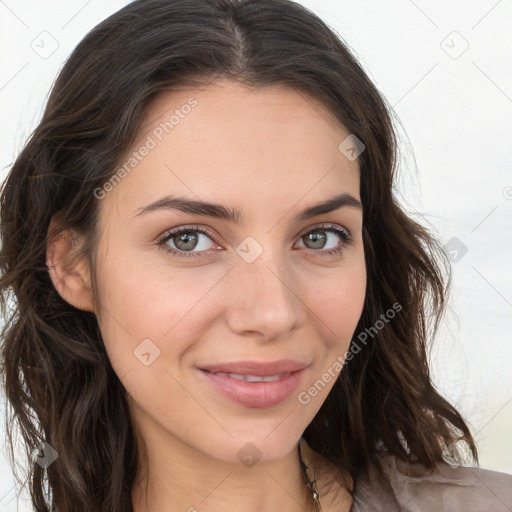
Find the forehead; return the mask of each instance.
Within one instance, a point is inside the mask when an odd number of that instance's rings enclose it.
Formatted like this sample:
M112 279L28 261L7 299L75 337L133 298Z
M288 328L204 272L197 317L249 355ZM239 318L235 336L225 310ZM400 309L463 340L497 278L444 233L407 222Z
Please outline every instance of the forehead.
M337 147L350 134L322 104L309 96L284 86L276 85L255 89L228 80L197 88L176 90L159 94L148 107L136 140L124 158L125 172L121 181L107 196L107 200L114 200L127 209L152 201L166 193L184 194L233 206L243 210L263 200L270 206L274 203L278 206L286 199L288 206L304 198L305 203L331 196L333 192L348 192L359 198L359 167L357 161L350 161Z
M305 120L321 120L335 129L345 129L322 102L303 92L283 84L273 84L261 87L254 87L231 80L222 79L212 83L192 88L182 87L158 94L151 102L146 110L145 118L141 126L141 134L153 127L152 123L162 115L167 118L188 102L190 98L195 98L201 108L194 108L196 119L199 111L207 118L208 114L219 115L218 122L224 125L237 122L237 115L251 112L251 116L244 118L249 127L264 122L288 119L290 123Z

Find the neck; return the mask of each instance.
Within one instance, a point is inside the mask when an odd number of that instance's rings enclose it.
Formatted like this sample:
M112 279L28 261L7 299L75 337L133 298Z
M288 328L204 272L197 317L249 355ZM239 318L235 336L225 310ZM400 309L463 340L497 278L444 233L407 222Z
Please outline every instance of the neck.
M183 443L170 435L154 423L144 423L144 443L139 437L139 446L147 451L147 459L141 456L137 477L132 490L133 512L145 512L165 510L171 511L206 512L223 512L227 510L242 510L246 512L269 512L279 510L290 512L315 511L308 488L306 488L297 445L283 458L266 462L258 462L250 467L240 463L231 463L214 458Z
M354 482L349 472L346 470L341 471L326 459L313 450L311 448L304 438L300 439L300 447L302 458L307 467L306 470L307 478L314 483L314 488L318 495L319 504L315 504L316 509L326 512L326 511L335 510L339 512L351 510L353 500L351 494L354 488Z

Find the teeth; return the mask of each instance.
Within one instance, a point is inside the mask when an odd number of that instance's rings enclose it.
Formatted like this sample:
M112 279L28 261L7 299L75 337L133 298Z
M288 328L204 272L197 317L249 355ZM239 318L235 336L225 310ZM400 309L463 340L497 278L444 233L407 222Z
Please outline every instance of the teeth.
M218 375L226 376L238 380L243 380L249 382L265 382L274 381L282 378L290 374L289 373L285 373L272 376L264 376L266 377L249 375L230 374L221 372L217 372Z

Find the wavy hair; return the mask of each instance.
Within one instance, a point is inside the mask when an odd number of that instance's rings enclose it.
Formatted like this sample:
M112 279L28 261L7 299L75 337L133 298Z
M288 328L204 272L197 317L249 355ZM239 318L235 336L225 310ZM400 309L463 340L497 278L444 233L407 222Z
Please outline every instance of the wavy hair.
M340 468L349 470L354 479L385 452L432 469L443 460L447 449L459 462L478 461L476 445L462 415L436 391L428 371L427 342L435 336L446 305L451 279L449 262L436 237L401 208L393 191L398 165L398 145L391 109L340 36L304 6L288 0L136 0L91 29L74 50L55 81L42 118L12 166L1 190L0 209L1 224L0 279L2 313L5 320L2 333L1 359L8 414L8 439L14 468L14 428L20 428L28 462L25 474L35 511L84 512L132 512L131 493L139 458L135 432L131 422L125 390L110 364L94 313L76 309L61 298L50 278L46 261L49 223L54 215L63 219L62 227L84 235L88 243L78 250L93 263L97 240L98 202L93 192L111 177L135 139L150 102L161 92L211 83L223 77L257 88L281 83L320 101L366 148L359 156L364 245L367 270L366 298L356 333L370 329L395 302L402 308L354 358L346 363L323 405L303 434L312 448ZM32 453L45 441L60 455L46 470L34 461Z

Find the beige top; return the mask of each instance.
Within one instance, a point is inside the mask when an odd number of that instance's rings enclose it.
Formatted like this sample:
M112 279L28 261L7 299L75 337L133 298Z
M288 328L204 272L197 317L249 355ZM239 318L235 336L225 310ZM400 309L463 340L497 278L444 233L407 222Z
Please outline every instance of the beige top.
M446 464L440 464L435 472L429 474L421 463L409 464L393 455L387 455L381 459L386 478L380 481L374 466L370 466L367 472L359 477L353 485L354 498L349 512L512 512L512 475L493 470L464 466L456 467ZM309 461L315 460L318 456L302 438L301 447L305 446L305 453ZM348 510L340 506L340 510ZM333 507L333 511L339 508Z
M466 466L454 467L442 463L432 475L426 474L424 466L419 464L409 465L394 456L386 456L383 460L388 482L378 482L373 466L367 474L356 482L354 502L350 512L372 512L376 511L397 512L429 512L433 511L466 512L512 512L512 475L496 471Z

